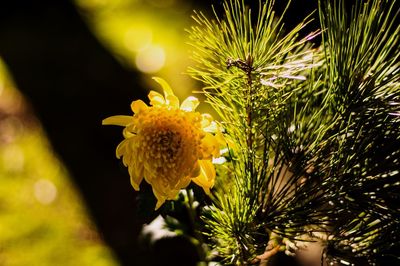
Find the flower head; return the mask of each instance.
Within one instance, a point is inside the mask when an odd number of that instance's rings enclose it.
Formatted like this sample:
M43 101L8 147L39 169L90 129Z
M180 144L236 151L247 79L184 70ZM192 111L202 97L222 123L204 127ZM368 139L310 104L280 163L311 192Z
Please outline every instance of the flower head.
M131 105L133 116L118 115L109 117L103 120L103 125L116 125L124 127L123 134L125 139L117 146L116 153L117 158L122 158L124 165L128 167L133 188L138 191L143 178L152 186L153 192L157 199L156 210L165 202L175 198L180 190L188 186L191 181L202 187L206 193L210 193L210 189L214 185L215 171L211 158L219 156L219 141L211 132L215 126L209 114L201 114L194 111L200 102L194 97L189 97L180 104L178 99L165 81L159 78L154 78L162 87L164 91L164 96L154 91L149 92L150 107L140 100L133 101Z

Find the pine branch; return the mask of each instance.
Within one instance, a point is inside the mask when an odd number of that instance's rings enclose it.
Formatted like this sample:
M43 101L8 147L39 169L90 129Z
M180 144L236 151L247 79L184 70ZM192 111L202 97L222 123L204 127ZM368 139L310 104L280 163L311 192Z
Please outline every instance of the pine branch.
M199 12L193 17L198 24L189 31L194 50L193 57L198 64L189 71L192 76L206 84L203 92L219 116L228 145L228 162L219 172L219 179L212 199L213 205L205 209L204 216L208 236L225 263L238 264L253 263L265 249L272 236L291 241L313 241L315 233L323 233L328 240L326 253L332 258L347 261L359 258L378 262L399 246L399 239L388 237L399 228L400 198L396 192L400 186L399 165L400 146L399 27L395 22L399 10L395 10L396 1L372 0L362 4L357 3L348 16L345 10L343 0L319 0L319 10L323 41L320 49L314 49L307 43L317 32L299 40L298 33L307 25L308 17L291 31L285 32L282 18L276 18L272 0L261 3L256 17L240 0L227 0L224 4L224 18L216 15L212 21Z
M355 257L364 258L371 263L378 262L399 246L400 240L395 237L386 242L382 241L398 230L400 221L399 196L393 191L398 190L400 181L398 157L400 153L400 124L397 116L399 99L400 99L399 46L400 27L395 23L399 10L395 10L396 1L371 1L361 4L357 2L350 15L346 14L343 1L337 0L332 2L320 1L320 18L324 30L323 40L327 61L327 85L331 108L336 112L334 132L339 137L330 144L337 148L337 152L331 154L331 164L328 180L333 189L325 196L334 208L333 216L342 217L335 222L328 251L340 250L334 257L350 260Z
M206 221L210 234L216 242L216 248L224 258L232 263L243 263L251 260L258 254L262 253L268 241L270 230L259 214L269 208L262 206L268 196L274 194L274 183L279 182L273 177L279 164L283 170L284 164L281 152L277 150L275 136L282 130L281 119L287 112L287 104L296 92L303 90L303 82L310 71L306 71L321 62L314 62L314 50L310 49L308 42L316 33L311 34L303 39L298 39L298 33L308 24L307 19L285 35L281 18L276 18L273 8L273 1L260 2L260 7L255 24L252 20L252 12L244 5L244 1L231 0L224 3L224 19L215 14L214 20L210 20L200 13L193 17L198 25L190 30L191 42L195 49L193 56L198 65L190 69L191 75L206 85L204 92L209 102L220 116L228 143L235 143L230 149L232 160L229 176L221 176L223 187L216 190L214 204ZM278 193L268 205L271 209L283 193ZM287 190L292 188L293 184L284 186ZM233 177L233 183L228 179ZM276 164L269 164L275 160ZM280 204L279 209L284 209Z

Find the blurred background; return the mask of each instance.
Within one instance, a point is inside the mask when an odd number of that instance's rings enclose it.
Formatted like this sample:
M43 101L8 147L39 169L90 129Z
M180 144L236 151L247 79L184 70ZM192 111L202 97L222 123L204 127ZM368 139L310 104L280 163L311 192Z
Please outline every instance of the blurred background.
M44 0L40 1L7 0L0 3L0 265L195 265L196 253L184 239L176 239L150 249L137 242L142 225L151 222L158 214L150 207L140 205L145 202L154 207L153 198L143 196L138 203L138 194L131 188L127 171L115 157L115 147L122 139L120 127L101 127L101 120L110 115L131 113L129 106L133 99L145 99L149 90L158 88L150 77L159 76L167 80L181 99L202 88L184 73L191 62L186 30L193 24L191 17L195 8L211 15L211 3L219 13L222 1L156 0ZM305 4L295 0L286 17L288 27L294 25L316 8L316 0ZM277 3L278 13L282 11L286 3ZM248 1L251 6L259 1ZM312 24L308 30L312 30L317 26Z

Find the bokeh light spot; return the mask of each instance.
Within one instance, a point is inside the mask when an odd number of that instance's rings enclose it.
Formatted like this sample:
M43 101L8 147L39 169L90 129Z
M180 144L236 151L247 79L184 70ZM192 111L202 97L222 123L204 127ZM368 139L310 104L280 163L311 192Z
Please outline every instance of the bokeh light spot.
M147 73L154 73L158 71L164 66L165 62L165 52L163 48L159 46L149 46L148 48L142 51L141 51L137 54L135 64L136 62L136 67L141 71Z
M46 179L41 179L34 183L34 195L37 200L42 204L46 205L50 204L56 199L57 195L57 189L55 185L50 181Z

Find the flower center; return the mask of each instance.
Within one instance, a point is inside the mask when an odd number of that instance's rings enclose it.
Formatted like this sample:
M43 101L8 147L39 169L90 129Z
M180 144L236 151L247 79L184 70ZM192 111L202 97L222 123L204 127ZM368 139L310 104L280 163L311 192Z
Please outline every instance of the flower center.
M139 145L145 161L143 162L152 173L153 178L158 178L162 180L165 185L174 186L184 177L190 176L196 162L199 158L201 140L204 135L201 129L201 116L197 113L191 113L180 110L169 110L165 108L152 108L138 120L138 130L137 134L140 135L142 140Z
M157 135L154 145L157 147L153 147L164 154L167 161L173 162L178 152L180 151L182 142L182 138L180 134L179 133L168 128L164 129L157 132L158 137Z

